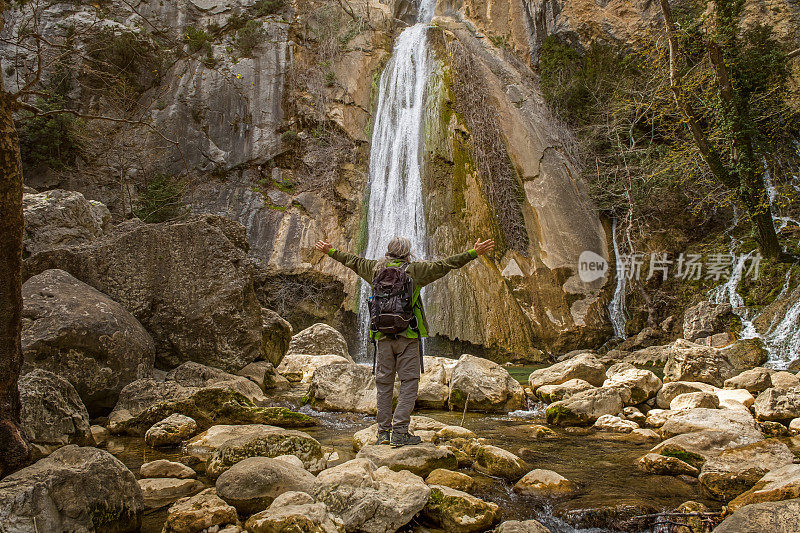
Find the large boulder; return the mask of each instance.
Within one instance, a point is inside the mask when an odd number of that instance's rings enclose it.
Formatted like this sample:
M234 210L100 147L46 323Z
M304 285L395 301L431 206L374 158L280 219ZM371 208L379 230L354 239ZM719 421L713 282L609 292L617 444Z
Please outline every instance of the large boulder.
M292 338L293 329L290 323L279 315L274 311L266 308L262 308L262 332L264 344L264 351L263 355L266 362L270 363L273 367L279 365L287 351Z
M736 317L733 313L733 308L729 303L715 304L704 300L694 306L687 309L684 314L683 331L683 337L689 341L693 341L719 333L730 330Z
M277 497L267 509L252 516L246 521L245 526L249 533L269 533L294 531L301 532L328 533L345 533L344 525L338 517L329 513L326 504L319 502L315 502L311 496L304 492L291 491L284 493Z
M38 368L49 370L69 380L74 386L90 413L94 415L107 414L114 406L123 387L133 381L150 373L154 365L155 351L151 337L137 319L120 304L62 270L52 269L32 277L23 284L23 322L22 343L24 358L23 373Z
M518 480L528 472L529 468L525 461L516 455L504 449L491 445L481 445L476 448L474 453L475 459L474 468L479 471L494 476L500 477L509 481L514 482Z
M677 396L670 402L670 410L675 411L682 411L697 408L704 408L717 409L720 405L720 401L716 394L704 392L689 392Z
M800 464L788 464L770 471L757 481L753 487L738 496L727 505L728 512L734 512L744 506L749 504L800 498Z
M745 389L753 394L757 394L773 386L772 384L771 375L774 371L761 367L757 367L745 371L731 378L727 379L724 383L724 388L729 389Z
M37 252L25 261L26 276L31 276L52 268L60 268L117 301L143 324L155 341L157 359L161 367L172 367L189 360L235 372L257 358L267 358L271 351L264 330L262 310L253 288L253 265L247 254L248 248L245 229L241 224L216 215L197 215L184 220L154 224L133 220L117 225L111 233L88 244Z
M446 408L449 396L449 384L453 369L457 363L457 360L443 357L423 356L425 372L420 377L418 392L416 403L416 408L438 409L442 409Z
M606 414L615 415L621 412L624 406L623 399L617 389L601 387L587 390L552 404L546 409L547 423L567 426L578 425L592 425L597 419Z
M343 357L338 355L317 355L293 354L285 356L276 370L279 374L291 382L310 383L316 370L324 366L336 364L343 364L356 365Z
M357 458L323 471L317 476L312 493L315 499L326 504L330 512L340 517L348 531L368 531L378 533L392 533L409 522L427 503L431 490L420 477L406 471L395 472L386 467L375 468L370 460Z
M462 354L452 371L450 383L450 392L448 401L450 409L461 410L465 408L470 411L489 412L507 412L525 407L526 403L524 391L519 382L511 376L502 366L489 360L467 354Z
M36 370L21 377L18 384L21 404L21 424L26 437L33 446L35 457L42 457L58 447L68 444L89 445L93 443L87 411L73 386L62 377L44 370Z
M769 439L747 445L725 450L718 455L707 460L703 465L699 478L701 484L712 497L718 500L729 501L754 486L764 475L770 471L793 463L794 456L788 447L780 441Z
M594 388L589 382L581 379L575 378L560 384L548 385L544 385L535 389L535 395L544 402L550 403L562 400L571 397L578 393Z
M728 517L714 529L714 533L795 533L800 522L800 499L791 499L783 501L756 503L742 507Z
M375 414L377 409L377 394L374 376L369 367L352 363L343 362L342 364L327 364L316 369L313 374L306 398L314 408L323 411L345 411ZM287 356L288 359L296 356ZM315 356L321 358L327 356Z
M748 339L740 339L728 345L723 347L719 350L722 356L726 358L737 370L744 370L759 367L768 361L769 356L769 352L764 348L762 339L757 338L752 338Z
M680 339L673 344L668 361L664 369L664 382L681 381L695 381L707 383L721 388L725 381L737 374L736 369L720 350L714 348L703 346Z
M676 413L669 417L661 429L662 437L667 438L682 434L706 430L711 430L726 433L730 436L730 440L739 445L744 445L763 440L763 436L751 414L746 410L722 409L695 408L689 410Z
M183 478L166 477L164 478L149 478L137 480L144 498L145 507L150 508L159 508L175 502L181 498L199 493L205 487L203 483L195 479Z
M790 422L791 420L800 416L800 387L788 389L770 388L765 390L758 395L754 404L754 411L758 419L768 421Z
M260 387L248 378L228 373L220 369L190 361L183 363L167 373L166 380L175 382L184 387L195 387L199 388L208 387L227 388L239 392L253 402L263 402L267 399Z
M27 193L23 195L23 209L25 224L23 247L25 257L40 252L56 248L88 243L106 234L111 228L111 216L107 207L100 202L87 200L80 192L55 189L39 193Z
M603 387L616 389L620 394L625 405L636 405L642 403L655 396L662 386L662 381L651 371L637 368L629 363L617 363L607 370L607 379L603 382Z
M361 448L356 457L369 459L376 467L385 466L395 471L407 470L421 477L425 477L434 470L440 468L453 470L458 467L455 455L445 447L425 443L414 446L406 446L395 448L383 445L368 445Z
M448 531L456 531L466 533L484 531L499 522L502 514L498 505L493 502L487 502L464 492L442 485L433 485L431 489L430 496L422 512L422 516L434 525Z
M738 440L729 432L710 429L706 429L693 432L681 434L667 439L656 445L650 452L666 456L678 458L699 470L706 461L718 455L724 450L759 441L750 439Z
M159 459L142 464L140 468L139 473L142 478L169 478L188 479L196 477L196 472L188 466L178 462L171 461L164 459Z
M163 533L199 533L217 525L219 531L227 525L234 525L238 523L238 517L236 509L224 501L216 495L215 489L209 488L194 496L179 500L168 509L167 517L163 529Z
M96 448L68 445L57 450L47 457L4 478L0 483L0 523L5 531L28 533L64 531L104 531L127 532L139 531L144 504L142 493L132 472L127 469L123 463L107 452Z
M272 504L276 497L288 491L310 492L316 477L302 468L292 465L285 461L272 458L258 456L245 459L235 464L220 475L216 482L217 495L243 514L252 514L263 510Z
M292 336L286 355L337 355L347 359L350 364L354 362L349 353L347 343L343 335L338 331L329 325L322 323L316 323Z
M558 385L573 379L581 379L595 386L601 386L606 377L606 368L592 353L584 353L542 369L534 370L529 377L529 384L534 391L539 387L546 385Z
M557 473L551 470L539 469L534 469L529 472L518 481L513 487L514 491L522 495L543 498L564 497L572 495L577 491L578 487L571 481Z
M175 446L194 435L197 431L197 424L195 420L189 417L175 413L155 424L148 429L144 436L145 442L149 445L154 447L161 446Z
M675 381L664 383L656 396L656 405L662 409L669 409L672 401L677 396L688 393L699 392L715 393L717 388L706 383L687 381Z

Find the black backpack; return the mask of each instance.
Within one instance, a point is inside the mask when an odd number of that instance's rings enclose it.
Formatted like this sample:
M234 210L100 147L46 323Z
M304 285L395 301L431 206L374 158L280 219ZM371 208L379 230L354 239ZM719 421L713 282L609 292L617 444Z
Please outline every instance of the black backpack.
M411 327L416 328L416 322L413 310L413 302L414 284L413 280L406 272L408 262L400 266L386 266L377 271L374 277L372 285L372 295L369 301L370 323L370 331L377 332L393 337Z

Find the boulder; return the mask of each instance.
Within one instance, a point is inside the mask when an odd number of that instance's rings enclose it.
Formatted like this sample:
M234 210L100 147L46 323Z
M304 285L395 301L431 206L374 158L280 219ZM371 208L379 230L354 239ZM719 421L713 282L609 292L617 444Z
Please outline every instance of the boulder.
M744 410L716 409L697 408L676 413L670 417L661 428L662 435L666 438L681 434L707 430L719 431L729 435L731 441L739 445L750 444L757 441L763 440L763 436L759 430L755 421L750 413Z
M106 443L110 437L110 433L105 427L97 425L91 425L90 430L95 446L99 447Z
M475 489L475 482L469 475L448 469L438 468L429 473L425 480L428 485L443 485L461 491L468 493Z
M357 458L323 471L317 477L311 494L316 500L326 504L330 513L340 516L347 531L393 532L409 522L427 503L431 490L420 477L406 471L395 472L386 467L375 469L370 460Z
M733 408L732 402L738 404L748 409L754 405L755 399L751 393L745 389L719 389L715 392L721 408Z
M24 266L27 278L51 268L61 268L119 303L139 320L153 337L159 366L171 368L185 361L194 361L233 372L259 358L267 358L271 350L264 332L262 310L253 287L254 266L249 258L245 227L221 216L203 214L172 222L146 224L136 219L120 223L108 234L87 244L37 252L27 259Z
M656 397L656 405L662 409L669 409L672 401L676 397L682 394L696 392L716 393L717 387L701 382L675 381L664 383Z
M657 345L634 351L623 357L622 361L636 365L645 366L663 366L668 359L671 348L671 345Z
M436 469L456 469L458 465L455 455L446 448L427 443L413 446L405 446L397 448L383 445L368 445L361 448L356 457L368 459L377 467L385 466L395 471L407 470L421 477L425 477Z
M154 447L159 446L174 446L191 437L197 432L197 423L192 418L176 413L155 424L149 428L145 434L145 442L149 445Z
M280 316L274 311L263 307L261 311L262 323L262 335L264 343L264 347L263 356L266 362L270 364L274 367L279 365L287 351L292 338L293 330L291 324Z
M131 532L139 530L144 504L142 493L133 474L116 458L107 452L96 448L67 445L55 451L47 457L0 480L0 522L5 530L23 533L66 531L106 531Z
M618 390L602 387L584 391L561 401L553 403L546 409L547 423L567 426L574 425L591 425L601 416L607 414L615 415L621 412L624 406L622 398Z
M770 388L765 390L758 395L753 406L756 417L760 420L778 421L787 423L795 418L800 417L800 387L786 389Z
M658 409L651 409L647 414L645 421L645 426L652 428L661 428L665 424L669 417L675 414L675 412L670 410Z
M495 528L494 533L551 533L551 530L543 525L538 521L533 519L521 521L513 520L504 521Z
M736 318L731 305L727 303L715 304L704 300L697 304L687 309L684 314L683 331L683 337L688 340L692 341L718 333L728 331L732 326Z
M100 202L88 200L80 192L55 189L40 193L27 193L23 195L23 210L25 225L23 248L25 257L44 251L92 242L110 231L112 224L110 212L106 206Z
M702 346L680 339L673 344L668 361L664 369L664 382L683 381L694 381L706 383L719 387L723 386L725 380L735 376L737 372L733 365L726 359L721 351L714 348Z
M337 355L342 357L351 363L355 363L349 353L347 343L344 337L340 332L328 325L323 323L316 323L292 336L286 355Z
M439 441L445 441L457 438L471 439L476 437L475 433L461 426L447 425L436 431L436 435Z
M242 514L252 514L264 510L272 504L276 497L288 491L310 492L316 479L313 475L302 468L292 465L287 462L268 457L250 457L235 464L221 474L216 482L217 495L229 504L234 506Z
M643 426L646 421L646 415L641 412L638 408L632 406L628 406L623 409L622 413L624 419L632 421L637 423L638 425Z
M283 385L288 383L286 379L278 374L272 364L266 361L257 361L247 365L238 372L237 375L248 379L252 381L263 391L286 388Z
M501 511L498 505L492 502L487 502L464 492L442 485L432 486L430 496L422 512L424 519L447 531L457 531L466 533L483 531L498 523L501 517Z
M606 379L603 384L604 388L616 389L619 393L625 405L636 405L642 403L655 396L662 386L662 381L652 372L648 370L639 369L628 363L618 363L609 368Z
M437 432L445 428L445 424L428 417L416 415L412 415L410 420L409 431L421 437L423 442L433 442L437 437ZM377 423L356 432L353 436L353 450L358 451L364 446L374 444L377 438Z
M153 341L139 321L120 304L62 270L52 269L32 277L23 284L23 321L22 344L24 358L23 373L39 368L54 372L72 383L92 416L105 415L113 408L123 387L138 378L149 374L153 367L155 352Z
M794 456L787 446L780 441L769 439L747 445L725 450L716 456L706 460L702 467L699 479L702 485L711 497L723 501L728 501L751 488L769 471L775 469L792 464Z
M733 439L731 433L727 432L708 429L674 436L665 440L653 447L651 452L680 459L696 468L700 469L706 460L716 456L724 450L733 448L740 445L738 441Z
M284 357L280 364L276 369L277 373L281 375L291 382L310 383L315 372L318 368L334 364L339 364L359 366L338 355L320 355L292 354Z
M791 499L783 501L758 503L743 506L727 518L714 529L714 533L793 533L797 531L797 526L800 522L800 499Z
M267 509L252 516L246 521L245 526L249 533L271 533L288 531L323 533L345 533L344 525L338 517L329 513L326 504L319 502L315 502L311 496L303 492L290 491L284 493L277 497Z
M637 423L630 420L626 420L614 415L607 414L599 417L593 426L596 429L604 431L623 433L628 433L640 427Z
M745 370L759 367L768 361L769 356L769 352L764 348L762 339L757 338L752 338L748 339L739 339L732 343L722 346L719 350L721 355L729 361L738 370Z
M162 533L198 533L218 525L220 529L226 525L239 523L236 509L226 503L216 495L215 489L209 488L192 497L182 499L178 501L169 508Z
M724 383L724 389L745 389L753 394L757 394L762 391L772 387L771 375L774 371L761 367L757 367L745 371L733 377L726 380Z
M771 470L755 483L753 487L738 496L728 504L727 509L731 513L746 505L771 501L780 501L789 499L800 498L800 464L789 464Z
M475 451L475 462L473 466L478 471L514 482L518 480L528 472L529 468L525 461L511 452L492 445L479 445Z
M141 465L139 472L142 478L168 478L189 479L197 477L195 471L189 467L181 463L163 459L159 459Z
M788 428L792 434L795 434L800 433L800 418L795 418L790 421Z
M18 384L21 404L21 425L27 439L33 446L35 458L43 457L57 448L67 444L87 445L94 444L90 428L88 413L76 391L69 381L51 372L43 370L36 370L21 377Z
M343 411L375 414L377 406L377 394L374 376L368 366L344 362L340 364L326 364L319 367L314 371L306 398L315 409L323 411ZM311 356L309 357L323 358L329 356ZM287 356L287 359L301 356Z
M194 495L204 489L204 484L195 479L183 479L168 477L170 478L150 478L137 480L142 491L146 508L159 508L170 504L184 497Z
M605 372L605 367L592 353L585 353L542 369L534 370L529 377L529 384L534 391L543 385L558 385L573 379L581 379L597 387L601 386L606 377Z
M660 435L654 430L646 428L636 428L629 433L625 434L624 439L625 441L638 444L650 443L660 441Z
M537 388L535 394L538 398L547 403L559 401L570 397L580 392L594 388L589 382L581 379L575 378L560 384L550 385L544 385Z
M575 484L559 474L551 470L539 469L534 469L529 472L518 481L513 487L514 491L522 495L527 496L543 498L554 498L570 496L576 493L578 488Z
M166 374L166 380L174 382L184 387L208 388L213 387L230 389L240 393L253 403L262 402L267 400L261 388L249 379L241 376L228 373L220 369L190 361L183 363Z
M719 408L720 401L716 394L704 392L691 392L678 395L672 399L669 408L673 411L682 411L697 408L704 408L715 409Z
M446 408L450 390L449 386L452 370L457 363L457 360L443 357L424 356L424 363L425 371L420 378L416 403L416 408L433 409L442 409Z
M450 392L448 402L450 409L457 410L462 410L466 407L468 411L489 412L506 412L524 408L527 404L522 386L502 366L489 360L467 354L462 354L452 371L450 383Z
M677 457L655 453L649 453L641 457L637 462L637 467L641 470L648 473L658 475L687 475L695 477L699 474L699 469L682 460Z
M800 381L796 374L786 371L780 371L771 373L771 379L772 387L782 390L787 390L800 387Z

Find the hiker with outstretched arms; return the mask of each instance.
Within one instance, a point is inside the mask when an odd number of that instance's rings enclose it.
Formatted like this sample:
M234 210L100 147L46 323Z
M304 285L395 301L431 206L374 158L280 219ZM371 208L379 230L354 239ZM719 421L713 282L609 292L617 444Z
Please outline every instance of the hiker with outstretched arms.
M428 335L428 328L420 296L420 288L442 277L450 271L464 266L472 260L494 250L494 240L477 241L473 249L438 261L411 261L411 243L406 237L395 237L389 242L384 259L370 260L333 248L329 242L321 240L316 243L316 248L354 271L372 286L372 295L369 300L370 316L370 337L376 344L374 366L377 394L377 408L378 436L376 444L390 444L395 447L420 443L421 439L409 432L410 415L416 402L421 366L420 338ZM392 412L395 373L401 382L396 409Z

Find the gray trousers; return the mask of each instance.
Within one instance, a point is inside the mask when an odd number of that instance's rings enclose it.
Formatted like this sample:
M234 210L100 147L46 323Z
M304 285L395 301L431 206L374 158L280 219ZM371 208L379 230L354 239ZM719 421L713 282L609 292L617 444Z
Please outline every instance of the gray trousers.
M377 391L377 419L379 430L391 430L397 432L408 432L410 417L416 401L420 376L419 345L419 339L399 336L395 339L385 338L378 341L377 346L375 379ZM392 410L395 373L400 380L400 387L397 404L393 415Z

